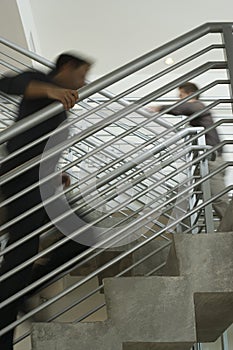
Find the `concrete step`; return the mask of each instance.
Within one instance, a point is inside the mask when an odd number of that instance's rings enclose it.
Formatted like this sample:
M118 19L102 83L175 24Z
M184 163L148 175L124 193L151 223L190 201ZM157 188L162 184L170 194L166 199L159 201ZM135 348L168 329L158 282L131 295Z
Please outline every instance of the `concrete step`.
M64 325L53 323L47 324L39 323L33 325L32 339L33 341L33 350L67 350L80 349L84 350L88 349L99 350L122 350L122 346L126 347L136 343L140 343L140 350L148 350L148 342L152 346L151 349L165 350L176 349L189 350L196 339L194 306L189 279L181 277L161 277L141 277L109 278L104 281L104 285L108 314L108 320L104 322L88 323L80 323L76 325Z
M46 324L33 324L33 350L69 350L73 349L114 350L146 350L150 349L161 350L189 350L195 342L211 342L216 340L233 321L233 281L232 277L233 265L232 249L233 243L233 233L218 233L216 234L204 234L194 235L178 234L174 236L172 247L170 251L166 268L164 272L167 276L108 278L104 280L104 288L108 317L107 321L92 323L81 323L74 325L61 325L56 323Z
M214 233L212 234L204 234L192 235L178 234L173 236L173 245L170 251L165 274L176 276L189 276L194 296L196 318L197 338L199 342L213 342L233 323L233 280L232 276L233 268L233 257L232 253L233 241L233 233Z
M98 275L99 284L102 284L104 278L111 277L115 276L124 270L128 268L146 256L152 253L157 251L157 253L153 255L144 261L140 264L129 270L123 276L144 276L151 271L162 264L166 262L169 252L170 246L166 244L170 241L163 238L157 237L153 241L130 254L105 270ZM143 242L146 238L141 238L124 246L116 247L113 249L108 249L101 253L91 260L71 272L71 276L85 276L94 271L105 264L121 254L128 251L137 244ZM153 275L161 275L163 270L159 270L158 272L153 273Z

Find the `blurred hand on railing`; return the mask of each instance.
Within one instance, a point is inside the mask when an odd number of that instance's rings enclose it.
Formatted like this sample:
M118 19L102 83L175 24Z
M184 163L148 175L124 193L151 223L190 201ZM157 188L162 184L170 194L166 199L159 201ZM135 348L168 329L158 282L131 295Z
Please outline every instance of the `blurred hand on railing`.
M77 90L62 88L58 86L49 83L32 80L29 84L24 94L24 96L28 99L33 99L37 98L46 97L53 100L57 100L61 102L66 110L68 110L73 107L78 99L78 94Z
M161 106L157 105L158 106L154 106L150 105L152 106L148 105L150 106L146 106L146 109L150 112L160 112Z

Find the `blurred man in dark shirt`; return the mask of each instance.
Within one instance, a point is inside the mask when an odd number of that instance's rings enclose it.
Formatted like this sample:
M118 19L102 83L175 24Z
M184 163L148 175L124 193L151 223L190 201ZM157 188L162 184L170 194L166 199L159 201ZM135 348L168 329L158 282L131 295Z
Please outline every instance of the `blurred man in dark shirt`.
M9 94L23 95L19 108L18 115L16 122L44 108L56 100L61 102L66 110L72 109L78 98L78 89L84 85L86 75L90 67L90 63L85 60L70 54L61 54L57 60L55 69L48 73L28 71L16 76L6 77L0 80L0 91ZM5 146L8 154L12 153L54 130L66 120L67 116L65 110L47 120L42 122L10 139ZM44 208L42 207L9 226L7 230L9 235L7 247L39 228L43 225L47 216ZM0 270L0 276L4 274L34 256L38 251L39 238L38 234L4 255L3 263ZM40 165L36 165L3 184L0 189L4 200L40 181ZM14 219L28 210L41 203L40 187L38 186L9 203L5 206L6 212L6 222ZM31 279L32 266L31 264L0 283L0 302L4 301L28 285ZM41 156L48 140L44 140L24 151L20 152L17 156L3 162L0 169L0 175L3 175L37 156ZM18 309L19 301L17 300L0 309L0 331L16 320ZM0 349L13 350L13 330L0 337ZM57 154L48 160L48 170L46 176L54 172L61 154ZM53 147L67 139L68 132L67 128L57 133L53 141ZM51 186L48 196L52 196L55 190ZM77 252L86 248L78 246Z

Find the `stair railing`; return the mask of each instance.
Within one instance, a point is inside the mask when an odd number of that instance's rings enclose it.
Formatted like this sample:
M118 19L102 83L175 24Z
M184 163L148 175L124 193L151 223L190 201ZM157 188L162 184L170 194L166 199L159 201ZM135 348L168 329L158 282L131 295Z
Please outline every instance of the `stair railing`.
M157 167L157 176L155 169L151 169L143 163L152 156L163 150L167 151L167 157L171 157L175 149L180 150L186 143L180 143L180 136L186 134L179 131L181 127L185 125L191 120L221 103L232 103L231 98L217 100L206 107L202 112L174 125L167 124L165 119L160 119L175 106L184 103L189 99L180 101L158 114L151 114L141 108L148 103L161 97L184 82L194 78L212 69L231 70L229 62L229 39L232 32L232 23L208 23L172 41L113 72L79 90L80 106L87 110L81 116L77 116L65 126L72 125L79 133L57 148L45 154L48 158L63 149L73 148L76 155L81 151L81 145L91 146L92 151L87 153L79 159L75 156L73 162L69 163L66 155L63 160L69 164L63 165L63 170L68 170L75 166L81 166L80 162L89 157L98 165L102 164L99 152L109 158L102 167L101 172L110 171L105 177L94 183L92 187L73 196L74 203L78 203L76 207L83 208L85 214L92 210L84 206L91 203L79 203L83 194L86 198L92 193L90 189L103 188L106 193L106 202L102 196L95 198L101 201L96 204L97 209L99 204L107 203L109 199L116 197L114 180L118 178L123 183L130 179L137 187L135 198L128 196L126 200L113 208L113 213L116 208L120 210L128 207L137 198L144 207L149 209L147 213L139 216L134 220L120 228L118 232L113 234L110 241L114 239L118 241L122 239L121 233L126 236L130 235L132 231L148 225L151 236L103 266L74 286L68 289L52 300L52 303L87 281L91 278L128 255L167 232L174 232L175 225L191 215L199 212L216 198L211 198L195 207L188 213L184 213L181 218L174 221L174 217L169 213L172 222L167 225L160 224L156 217L152 220L148 218L159 210L164 211L172 208L182 202L185 196L189 196L190 190L194 189L197 184L202 184L225 167L232 166L231 162L225 164L214 172L197 181L193 185L185 188L181 193L173 194L178 186L175 176L180 172L186 171L190 166L196 164L218 148L207 150L200 156L188 163L177 168L174 164L174 157L166 165L173 169L172 176L160 172L159 162L167 160L163 153L154 161L153 166ZM139 70L182 47L204 36L209 33L222 33L225 40L225 45L212 45L172 67L151 77L150 82L155 80L176 68L213 49L220 49L224 47L227 53L227 62L209 62L202 65L172 82L139 99L136 103L130 104L123 98L136 89L128 89L122 93L114 96L106 90L101 94L109 100L89 111L88 102L81 102L88 97L90 102L96 102L92 95L135 72ZM132 134L142 140L140 145L134 150L127 152L121 152L120 158L110 155L108 150L103 145L99 146L98 137L94 135L99 131L114 125L123 127L125 136ZM36 286L68 268L75 261L80 267L83 262L77 263L82 258L94 251L94 247L87 252L57 269L41 280L21 291L1 304L7 303L26 293ZM0 136L0 143L4 143L12 137L36 124L30 122L31 117L4 130ZM77 123L80 119L88 118L93 112L104 119L81 132ZM132 113L137 113L147 119L140 126L128 127L122 119ZM32 116L39 116L38 123L61 111L63 107L57 102L41 113ZM51 63L0 38L0 42L42 63L51 68ZM151 132L150 125L151 121L165 128L163 132L153 137L149 137L142 131L142 127ZM49 305L49 301L5 329L0 334L3 334L29 317ZM87 177L75 183L67 192L81 184L94 179L101 171L96 171L93 175L90 171ZM220 79L213 82L198 92L203 92L219 84L231 84L231 81ZM14 171L1 179L1 184L20 174ZM210 129L199 132L188 140L186 146L191 143ZM123 108L115 113L111 105L111 100L118 102ZM148 192L153 195L150 202L145 204L141 199ZM144 175L140 175L140 170L147 173L152 185L148 186ZM172 194L172 198L159 202L160 196L164 194L168 195ZM105 118L100 110L106 107L111 114ZM20 168L22 173L33 164L29 162ZM14 247L8 247L3 253L8 251L29 238L18 241ZM151 222L161 227L158 231L150 227ZM57 243L46 252L52 251L61 244ZM138 88L147 84L149 79L137 85ZM115 142L111 140L108 145L116 149ZM213 128L223 123L232 122L224 120L214 125ZM134 161L142 166L141 170L133 165ZM137 153L141 151L146 148L146 152L138 157ZM126 222L134 215L128 215L122 222ZM43 252L35 256L33 262L39 257L43 256ZM153 206L153 201L158 200L159 205ZM154 144L157 145L151 150L147 147ZM172 188L168 180L177 185ZM138 214L143 210L140 208L134 211ZM38 234L43 230L38 230L30 235ZM16 198L6 199L5 204ZM169 139L175 143L174 147L169 143ZM224 144L232 143L225 140L219 147ZM183 157L186 153L181 152L177 154ZM222 192L227 192L233 188L229 187ZM91 221L90 227L99 220ZM110 216L109 212L100 219ZM113 166L121 166L115 171ZM11 103L17 103L17 100L12 99ZM133 156L131 163L127 161ZM161 149L158 145L162 140ZM187 185L189 179L183 183ZM220 197L223 193L219 193L217 197ZM96 309L104 306L100 304ZM106 232L112 233L109 228ZM160 190L155 188L160 185ZM125 192L128 187L124 186ZM156 266L152 271L158 269ZM10 274L16 272L12 270ZM6 224L5 228L10 227ZM162 175L163 179L159 180ZM36 118L32 118L34 122ZM75 146L79 143L79 147Z

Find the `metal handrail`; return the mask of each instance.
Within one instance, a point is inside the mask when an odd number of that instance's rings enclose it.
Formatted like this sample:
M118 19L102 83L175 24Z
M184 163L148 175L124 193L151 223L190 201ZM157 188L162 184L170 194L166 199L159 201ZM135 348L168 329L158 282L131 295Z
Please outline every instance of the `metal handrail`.
M124 168L125 169L116 169L114 173L107 176L107 178L101 180L97 186L97 187L108 182L113 178L117 177L118 176L126 170L126 166L129 169L140 163L140 159L144 159L143 158L147 159L152 155L157 152L161 149L166 148L166 145L159 145L153 148L155 149L147 152L143 155L139 157L134 159L131 163L127 163ZM51 199L46 200L44 203L37 206L26 212L20 216L16 218L1 226L1 229L4 230L9 226L14 223L21 219L23 217L28 215L32 210L32 212L46 203L47 204L53 201L54 199L59 198L59 194L52 196ZM177 134L176 137L178 140L181 135L186 135L190 132L196 132L195 128L192 128L188 129L183 129L178 136ZM93 185L95 186L90 186L86 191L81 193L83 194L77 199L76 197L76 200L80 200L84 194L86 195L91 192L96 188L96 184ZM175 138L171 138L170 140L169 138L167 145L172 144L173 144ZM66 212L66 215L70 215L70 212ZM86 205L82 204L79 208ZM66 216L63 217L59 217L60 219L65 217ZM152 170L156 172L156 169ZM173 162L174 158L172 158ZM0 251L0 255L1 257L1 253ZM123 179L122 184L124 181ZM139 170L142 171L142 169ZM109 191L109 189L106 190ZM104 194L104 192L101 193ZM4 253L3 251L2 254Z
M227 121L228 121L228 120L227 119Z
M154 62L176 50L187 45L192 41L194 41L209 33L222 33L224 26L233 25L229 22L225 23L208 23L200 26L183 35L148 53L115 70L85 87L79 89L79 100L82 100L122 79ZM0 143L4 142L10 138L15 136L22 132L27 130L33 126L37 125L50 117L63 111L64 109L62 104L58 102L54 102L48 107L43 109L40 115L36 114L33 114L34 118L24 118L23 123L18 124L16 129L14 125L9 128L5 134L0 137ZM3 38L0 38L0 43L12 48L17 51L22 53L27 56L40 62L47 66L51 67L51 63L41 57L39 61L40 56L19 47ZM3 140L5 135L5 140Z
M86 189L82 191L82 194L80 194L80 198L89 194L94 190L99 188L110 182L112 180L116 178L125 173L131 169L135 167L136 164L139 164L173 144L177 141L188 135L192 133L196 133L196 128L190 127L192 128L187 128L180 131L172 137L166 141L161 144L157 145L150 150L147 151L143 154L136 157L121 166L105 176L104 176L96 182L96 181ZM59 194L51 197L35 207L20 215L16 218L1 226L1 229L5 230L9 225L9 223L13 224L32 212L40 208L44 205L51 203L54 199L59 197ZM40 181L40 185L45 182L49 176ZM4 179L9 175L7 174L2 176L3 180L0 183L4 183ZM37 164L33 160L29 162L33 165Z
M122 259L145 245L150 242L157 237L166 230L179 223L180 220L183 220L199 210L209 204L215 199L222 195L221 193L201 204L187 213L181 218L170 224L164 229L148 238L145 241L138 244L135 247L131 248L126 252L122 253L111 261L105 264L94 272L85 277L80 281L69 287L41 305L37 307L19 320L14 322L0 331L0 336L4 334L36 313L42 310L48 306L52 304L85 283L90 280L94 277ZM41 278L41 279L20 291L0 304L0 307L3 307L9 303L20 297L29 291L33 288L37 286L37 284L40 280L44 280L46 278ZM209 174L195 184L194 183L193 187L201 183L203 179L205 181L211 177L211 174ZM84 252L77 257L72 260L72 264L76 260L81 259L86 252ZM233 185L227 187L223 193L225 193L233 189ZM144 215L147 216L152 215L150 214L152 213ZM46 277L51 275L50 272ZM187 188L186 190L182 192L187 192ZM233 162L230 162L232 166ZM69 265L68 263L63 265ZM115 237L111 237L111 239Z
M6 248L1 252L0 251L0 256L3 254L8 252L13 249L17 246L29 239L40 233L40 232L45 230L50 226L53 224L49 223L47 224L42 226L41 229L37 230L31 234L16 242ZM189 152L193 149L196 149L196 146L191 146L191 149L190 147L184 150L180 153L171 159L174 161L181 158L180 157L187 152ZM165 164L169 165L169 160L165 161L164 162L163 160L164 157L163 156L158 159L155 162L159 161L163 161L163 162L163 164ZM77 206L72 209L76 210L79 210L87 204L84 203L82 204ZM107 200L109 200L115 196L115 193L110 193L106 199ZM126 191L130 186L130 185L123 187L125 188L120 191ZM136 175L142 171L141 168L132 175ZM135 179L132 184L136 184L139 180L139 177L136 181ZM177 169L173 174L170 174L170 178L174 174L178 173ZM108 193L108 189L102 192L103 196L107 191ZM104 201L99 203L99 205L101 205L106 202ZM120 181L118 184L124 183L124 181ZM71 200L72 203L72 199L76 196L73 196ZM76 197L75 202L78 201ZM146 170L146 167L143 168ZM55 197L58 198L58 195ZM162 184L161 180L160 183Z
M137 109L147 103L152 99L150 98L156 98L160 95L169 91L180 85L181 82L185 82L189 78L197 75L202 71L204 67L215 67L216 69L220 65L222 68L222 63L208 63L198 68L193 70L190 74L186 74L179 78L174 81L173 84L168 84L163 88L156 91L156 93L151 93L137 101L137 104L133 104L125 108L121 111L116 112L113 116L106 118L104 122L100 121L86 131L81 132L76 136L74 136L67 141L63 142L60 146L54 147L54 152L46 152L46 154L50 154L51 156L64 150L68 147L72 146L76 141L80 141L100 130L103 126L105 127L109 125ZM178 106L189 100L200 93L201 89L199 91L179 101L162 112L158 113L155 118L157 118L164 114L176 106ZM27 169L24 164L19 168L23 170L13 170L6 175L8 176L2 176L1 184L8 181L13 178L13 175L16 176ZM35 165L35 158L30 163L30 161L25 164L30 164L31 167ZM209 106L200 112L199 115L203 113ZM198 113L193 114L193 118L197 116ZM186 123L181 121L179 124L181 125ZM216 84L215 83L209 84L213 86ZM216 101L216 105L221 102ZM5 132L3 130L0 135L1 140L1 134ZM40 160L40 157L37 157L38 161ZM215 103L211 104L215 106ZM172 128L168 130L172 131ZM223 100L219 100L222 102ZM37 113L33 114L36 115ZM226 101L229 102L229 100ZM176 130L176 128L173 129Z
M14 243L6 248L1 252L0 251L0 256L8 252L18 246L22 243L38 234L42 231L44 231L53 224L49 223L41 227L38 232L38 229L31 234ZM84 202L83 204L73 207L73 210L77 211L78 210L79 210L86 205ZM120 189L122 190L117 193L126 191L130 186L130 184L129 184ZM115 193L110 193L106 199L107 200L109 200L115 196ZM179 157L186 151L184 151L180 153L175 157L174 156L173 160L179 159ZM175 170L174 172L170 174L170 178L171 177L174 175L179 173L179 170ZM136 184L140 179L135 179L132 184ZM104 198L103 202L100 202L99 205L101 205L106 202ZM187 152L191 150L193 148L191 148L189 149L188 147ZM105 190L103 194L108 191L109 190ZM162 184L162 181L160 181L159 184ZM99 219L101 220L104 218L103 217ZM169 161L166 162L169 164ZM122 206L124 204L123 202ZM69 213L65 214L68 215L68 214Z
M88 224L77 230L68 237L65 238L56 243L42 252L36 255L24 263L23 263L14 269L3 275L0 280L4 279L10 276L22 268L33 262L38 258L43 256L47 253L58 247L66 242L71 239L82 233L87 229L110 215L112 213L108 213L100 218L93 221L92 223ZM202 183L208 179L214 174L219 172L219 169L224 169L228 164L232 164L232 162L228 162L227 164L223 164L220 168L212 172L208 175L199 180L194 184L189 186L189 188L183 191L185 192L201 183ZM198 163L199 161L203 159L210 154L211 154L212 150L207 150L205 154L199 156L193 160L188 164L183 165L177 172L187 168L191 165ZM216 150L222 146L218 145L212 149ZM151 213L153 213L156 209L159 210L160 206L152 210ZM119 206L119 208L125 206L125 202ZM161 184L160 183L157 183L150 187L156 186ZM136 223L138 219L134 219L134 223ZM59 217L60 218L65 217L65 213L64 215ZM231 139L228 143L233 143ZM150 190L146 189L145 193ZM113 209L118 210L118 207ZM171 173L168 177L173 175ZM177 197L174 195L173 199ZM139 221L143 219L144 218L140 218ZM109 232L108 230L103 233ZM131 199L132 202L135 199ZM150 214L144 214L147 216ZM82 257L83 252L80 256Z
M185 36L183 36L177 39L183 38L181 39L185 41L185 45L189 43L187 40L188 36L186 36L192 32L192 35L196 38L194 39L195 41L198 37L199 34L199 38L200 37L209 33L210 26L211 28L211 32L222 32L223 29L222 28L219 23L212 23L199 27L199 31L193 30L195 31L192 31ZM220 197L222 194L221 192L219 195L203 203L197 207L191 210L190 213L186 213L182 218L188 217L202 208L204 208L205 205L210 203L216 198ZM210 178L213 174L217 173L220 169L222 169L226 167L230 164L232 167L232 162L229 162L215 171L195 183L195 185L196 187L198 183L202 183ZM22 323L22 322L25 318L20 319L20 320L13 323L9 326L0 331L0 334L4 334L5 333L9 330L13 328L17 325L17 322L19 322L18 324ZM88 89L84 91L83 92L83 96L85 96L85 93L90 93L89 96L91 96L94 90L95 93L96 86L95 83L91 83L90 85L86 87ZM63 270L72 263L73 263L74 258L71 262L70 260L69 263L64 264L60 267L48 275L49 276L48 278L55 275L57 270L61 271ZM8 299L4 301L6 304L12 300L15 300L21 293L25 294L28 290L27 288L23 290L22 290L11 297L13 298L8 298ZM146 55L142 57L147 61L146 65L140 67L140 63L136 60L132 62L137 66L137 70L142 68L151 63L148 63L150 59L149 56ZM204 159L205 156L216 150L224 144L230 143L231 142L224 141L219 147L215 147L211 150L207 151L205 155L203 153L203 158L198 157L199 161L200 159ZM114 259L114 263L112 260L111 262L104 265L106 269L109 266L111 266L116 262L123 258L122 257L126 256L131 253L127 252L127 254L125 253L123 253L119 259L119 260L115 259L117 260ZM63 146L65 150L65 144L68 145L65 143L64 143L55 150L52 149L51 152L48 152L48 159L49 157L49 156L54 154L53 151L58 152L60 151ZM154 237L156 237L163 233L160 232L165 232L162 230L169 230L170 225L168 225L157 232L153 233ZM122 73L124 75L128 68L130 68L125 65L123 71L119 70L114 71L118 74L115 75L118 77L117 80ZM97 83L98 89L96 90L99 90L101 86L102 86L106 87L103 85L107 83L106 82L104 78L98 79L98 85ZM155 120L161 116L161 115L166 114L166 112L170 110L169 107L166 110L159 114L155 116L150 116L150 120L151 122L152 118ZM228 100L221 100L215 103L210 106L206 107L204 111L206 111L210 109L212 105L216 105L223 102L223 101L226 102L232 101L230 99ZM83 140L88 137L90 136L89 131L91 131L91 133L94 129L93 127L93 130L89 130L85 133L86 132L81 133L81 135L83 138ZM227 68L227 64L224 62L217 62L218 68ZM144 216L139 219L141 220L135 220L134 225L134 227L141 224L145 217ZM170 132L177 131L179 127L179 125L175 125L174 127L169 128L169 133ZM9 133L8 136L13 137L15 130L10 128L8 128ZM161 93L160 97L165 91L164 89L160 89L156 92L155 96L159 96L157 95L160 94L161 91ZM111 175L107 175L106 178L102 179L102 183L104 184L104 181L110 179L111 179ZM177 38L176 40L172 41L173 48L178 46L178 42L176 42ZM106 76L108 81L108 84L112 84L114 81L110 83L109 82L111 79L111 74ZM131 230L131 224L127 226L127 230L129 230L130 231L125 231L128 234L130 234ZM41 309L39 308L39 311L44 309L46 306L51 305L50 303L48 304L44 303ZM146 100L148 100L149 96L152 100L152 94L148 95L147 95L145 101L144 99L143 103L146 103ZM80 318L80 319L84 319L88 315L94 310L90 311L85 315ZM224 190L226 191L222 191L226 194L227 190L232 189L233 185L228 188ZM51 250L52 251L54 249L59 246L59 244L55 244ZM154 51L152 51L156 58L156 54L158 58L158 51L157 54L155 49ZM96 149L93 150L93 155L98 152L99 149L98 147L98 150ZM168 49L166 46L167 44L161 47L166 51ZM32 284L34 285L28 286L29 290L30 290L36 285ZM186 81L190 79L191 78L186 78L190 75L184 75ZM182 125L185 125L188 121L188 117L183 123ZM104 168L105 168L109 166L113 163L111 160L110 164L105 165ZM64 295L65 295L70 291L74 289L68 289L68 291L66 290ZM118 117L120 118L125 115L123 114L125 113L122 114L119 113ZM102 268L95 271L95 273L99 271L103 271L105 270L100 270L104 267L102 265ZM199 134L203 134L203 136L206 132L206 129ZM168 84L167 85L178 87L177 86L179 85L172 84L174 85ZM127 166L123 166L122 169L123 170L127 169ZM229 24L220 24L223 25L231 25L232 27L232 23L227 23ZM128 112L132 110L131 109L126 107L126 109ZM197 164L196 161L194 163L190 163L186 166L190 166L190 164ZM36 281L43 284L44 278L42 278L43 281ZM6 134L2 136L6 138L7 141L7 132ZM152 140L148 140L144 145L149 143ZM179 196L175 197L173 197L172 200L175 198L179 199ZM55 110L57 109L54 109L54 114L58 113ZM196 138L196 136L195 136L190 139L192 140ZM124 229L126 230L126 228L120 230L122 232L124 232ZM26 319L32 315L30 312L29 315ZM210 62L210 66L215 63ZM143 156L141 159L139 156L139 160L143 160ZM125 203L129 203L128 199L124 204L125 206ZM52 303L57 300L52 299ZM80 91L81 95L80 96L82 95L82 88ZM39 256L38 254L36 257L35 255L32 259ZM19 267L19 268L23 266L23 264L22 263ZM2 138L0 136L0 144L1 142ZM200 71L199 71L197 75L201 74ZM214 124L213 128L216 127L216 124ZM140 196L141 196L141 192L137 195ZM33 310L34 313L33 314L34 314L38 311L34 312L34 311L38 309ZM149 272L153 274L153 270ZM98 308L104 306L102 305L100 306L98 306ZM204 35L203 33L207 30L207 31ZM44 116L45 118L45 120L48 116ZM164 132L166 136L166 133L168 130ZM127 156L128 158L128 153L124 156ZM67 191L68 193L70 189L67 189ZM154 208L153 208L152 212L156 209ZM75 232L75 237L77 234L77 232ZM116 234L116 237L112 237L118 239ZM150 240L145 243L146 245ZM87 255L83 254L82 256L86 256ZM80 285L76 284L77 287L80 287L78 286ZM208 31L206 27L206 25L208 27ZM181 45L180 47L185 46L180 44ZM178 80L176 80L176 83L178 83ZM50 113L48 109L48 115ZM185 169L185 167L181 167L181 168ZM100 180L100 184L102 187L102 185ZM89 253L87 252L83 252L87 254ZM207 70L212 68L210 67L211 68L207 68ZM25 129L21 129L20 132L23 130ZM69 166L69 164L67 167L68 170ZM172 224L173 227L174 223L174 221ZM157 267L156 269L160 268L161 267ZM83 97L80 97L80 101L81 99ZM200 116L203 112L203 110L201 114L200 112ZM33 234L37 231L33 231L35 232L31 234ZM33 260L28 260L29 262ZM90 279L86 279L86 282L88 280ZM113 117L114 121L116 120ZM162 184L162 181L159 183ZM164 203L160 204L163 205L164 205ZM50 250L47 250L47 252L50 251ZM0 305L5 305L3 304L5 303L1 304ZM151 62L152 64L155 60L152 62ZM77 261L80 259L76 259ZM159 58L156 59L156 60L159 59ZM136 65L139 64L139 66ZM134 66L133 70L135 68ZM162 73L161 73L162 75L164 74ZM143 106L143 105L144 104L140 105ZM229 120L226 121L229 122ZM27 124L26 122L25 126ZM160 137L162 136L160 135L159 135ZM21 168L24 169L24 167ZM117 173L113 174L116 175L116 174ZM46 254L45 252L44 256ZM85 282L85 281L83 282L84 284ZM205 71L204 69L203 72ZM128 72L127 75L129 74ZM98 160L98 155L97 158ZM26 166L27 168L27 163ZM145 224L144 222L143 225ZM119 231L118 234L119 236ZM138 249L140 248L135 248Z
M232 121L227 119L223 120L221 120L214 124L212 127L208 128L207 132L209 130L211 130L217 126L223 123L224 122L230 123L228 122ZM201 133L203 134L207 131L205 130ZM191 118L191 119L197 115L194 116L194 114ZM67 191L69 191L68 189Z
M194 114L190 117L188 118L184 121L182 121L174 126L171 131L177 131L178 127L182 126L183 125L202 114L204 112L208 110L213 107L213 103L204 109L200 112ZM155 142L154 141L158 138L152 138L146 143L141 146L137 147L134 151L129 152L127 156L131 155L136 152L137 152L143 147L149 143ZM224 119L223 120L216 123L211 127L205 130L202 134L203 134L207 131L211 130L215 128L224 122L228 123L232 120ZM24 193L25 193L32 189L36 187L36 183L25 190L26 192L22 192L22 191L13 197L13 198L17 198ZM162 112L159 114L164 114L172 108L172 107L169 107ZM49 179L50 179L54 176L58 176L56 172L55 175L52 175L48 177L44 180L44 182ZM173 107L181 104L182 103L187 99L184 99L183 102L182 101L178 101ZM112 166L117 163L119 163L121 159L119 159L110 164ZM90 179L96 176L97 174L96 172L89 177L85 180ZM6 178L6 180L12 179L9 173L5 176ZM65 190L65 193L72 189L76 186L74 185L69 188L69 189ZM225 100L219 100L221 101L214 102L214 104L225 102ZM169 131L165 131L161 136L165 136L170 130ZM81 158L74 163L76 164L85 158ZM35 165L35 157L31 162L31 164ZM107 170L110 165L103 169L103 171ZM187 98L188 101L194 94ZM4 202L1 206L8 202ZM18 175L18 172L13 172ZM80 184L82 184L82 180L81 179ZM50 153L53 154L52 150ZM89 156L91 153L90 151Z

